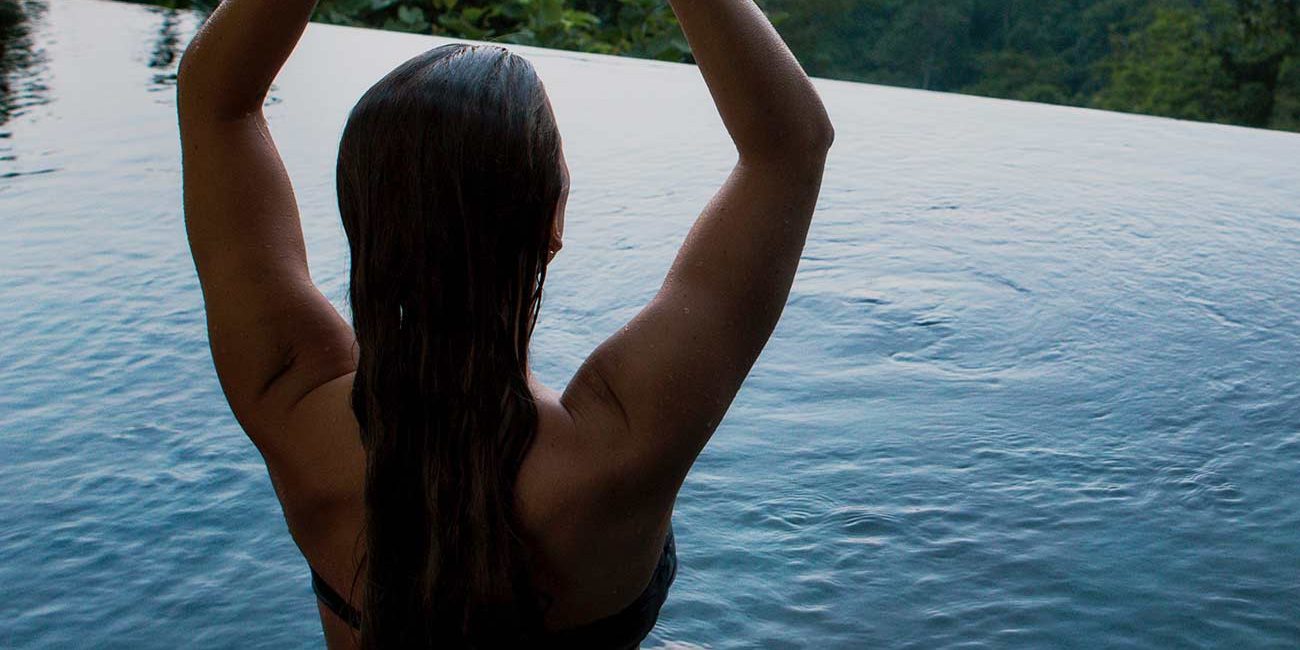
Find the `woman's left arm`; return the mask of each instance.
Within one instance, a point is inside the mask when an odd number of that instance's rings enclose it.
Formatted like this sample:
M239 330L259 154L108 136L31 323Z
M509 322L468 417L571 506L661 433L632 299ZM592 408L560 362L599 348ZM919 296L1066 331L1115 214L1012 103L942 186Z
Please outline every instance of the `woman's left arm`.
M292 462L302 451L295 452L284 428L297 405L315 389L355 370L352 329L311 281L294 191L264 119L262 104L271 83L301 37L316 0L224 0L186 50L179 67L177 98L183 158L185 223L205 302L211 350L219 379L236 417L272 467Z

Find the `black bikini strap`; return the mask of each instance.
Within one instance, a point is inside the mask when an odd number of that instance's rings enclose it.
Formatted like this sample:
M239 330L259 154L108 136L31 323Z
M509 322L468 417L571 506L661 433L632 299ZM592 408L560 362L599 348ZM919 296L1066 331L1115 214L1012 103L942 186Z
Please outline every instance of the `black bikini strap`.
M360 613L356 610L313 569L311 569L312 589L320 601L337 616L356 629L360 629L361 619Z
M674 532L671 525L665 539L664 551L657 568L647 589L626 610L599 622L607 627L623 619L641 617L648 626L644 631L647 635L657 619L659 609L667 595L668 588L674 581L677 571L676 545ZM322 603L337 616L355 629L360 629L361 621L360 613L355 609L314 570L310 568L313 591Z

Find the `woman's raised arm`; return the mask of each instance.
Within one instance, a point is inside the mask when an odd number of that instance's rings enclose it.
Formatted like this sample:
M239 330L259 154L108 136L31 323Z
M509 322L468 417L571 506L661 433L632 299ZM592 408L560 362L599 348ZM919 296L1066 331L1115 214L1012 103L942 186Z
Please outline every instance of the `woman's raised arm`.
M354 370L351 328L311 283L295 195L262 113L262 103L271 83L302 34L316 0L225 0L215 11L183 55L178 78L177 102L182 148L185 218L188 237L203 293L211 350L219 379L236 417L265 457L272 474L283 478L310 464L310 449L285 437L286 423L297 404L314 389Z
M803 69L762 12L751 0L670 0L725 125L737 147L743 163L781 162L818 167L833 139L833 129L825 108Z
M224 0L213 12L185 51L179 67L178 82L178 100L182 119L196 114L231 119L259 112L271 84L298 42L318 0Z
M611 514L637 511L655 519L669 513L682 480L721 420L774 329L788 298L820 189L826 155L833 138L833 128L814 87L764 15L751 0L671 0L740 158L732 173L692 227L658 294L636 317L597 348L579 370L562 398L575 420L600 443L607 460Z

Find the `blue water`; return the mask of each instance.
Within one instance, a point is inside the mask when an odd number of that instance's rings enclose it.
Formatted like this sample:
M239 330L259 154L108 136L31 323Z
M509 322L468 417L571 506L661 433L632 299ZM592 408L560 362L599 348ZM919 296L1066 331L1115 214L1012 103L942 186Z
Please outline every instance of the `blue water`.
M785 317L727 418L685 485L676 514L682 571L648 648L678 645L711 648L1300 648L1300 135L836 82L817 82L838 128L822 201ZM183 234L172 82L176 53L194 32L193 16L92 0L27 1L33 34L9 54L10 91L0 106L0 298L0 647L312 647L322 643L306 566L291 542L261 461L223 402L208 353L199 290ZM565 249L553 267L534 352L542 379L560 388L589 351L651 297L691 222L735 160L699 75L691 67L526 49L548 85L565 134L573 182ZM313 276L343 310L346 251L333 200L332 159L346 111L367 86L398 61L439 42L429 38L314 26L273 91L268 114L301 197Z

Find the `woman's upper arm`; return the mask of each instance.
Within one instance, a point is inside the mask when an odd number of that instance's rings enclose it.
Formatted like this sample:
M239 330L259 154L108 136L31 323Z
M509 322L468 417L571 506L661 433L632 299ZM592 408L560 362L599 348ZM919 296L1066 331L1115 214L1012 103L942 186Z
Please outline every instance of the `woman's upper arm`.
M272 465L294 453L276 435L295 405L314 388L355 369L351 328L310 280L296 201L287 175L260 111L228 120L202 113L181 111L185 216L188 236L204 298L211 349L219 380L237 418Z
M655 298L637 315L589 356L566 391L565 402L607 432L617 449L614 476L638 484L628 494L651 494L659 506L670 507L687 472L717 427L770 336L784 308L802 252L822 181L824 153L774 163L741 161L693 227Z

